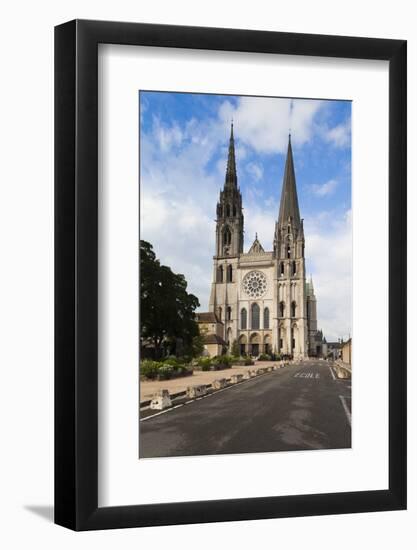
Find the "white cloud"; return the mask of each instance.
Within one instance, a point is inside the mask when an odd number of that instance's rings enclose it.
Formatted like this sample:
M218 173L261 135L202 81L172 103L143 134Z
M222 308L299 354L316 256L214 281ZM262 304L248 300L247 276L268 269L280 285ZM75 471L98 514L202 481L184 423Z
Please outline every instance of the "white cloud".
M323 136L326 141L333 144L335 147L342 148L350 145L351 131L350 120L347 120L346 122L329 129L329 128L323 130Z
M323 212L315 218L306 218L305 223L306 253L306 269L312 273L317 302L318 327L323 329L324 335L328 341L335 341L339 338L348 336L352 329L352 243L351 212L349 209L341 219L332 212Z
M182 142L183 138L183 134L177 123L170 127L163 126L158 118L154 118L153 125L153 131L156 139L162 151L167 152L174 146L180 146Z
M267 210L263 208L256 201L252 201L249 203L245 201L245 251L248 251L254 240L257 232L258 238L265 250L272 250L273 238L275 226L275 222L278 214L278 206L275 213L273 208Z
M210 139L210 135L219 133L209 124L200 124L195 121L180 129L174 125L170 129L154 122L152 131L141 135L141 238L150 241L158 258L175 272L184 274L188 283L188 290L198 296L203 310L208 307L214 249L215 215L216 201L212 198L217 196L219 189L223 183L216 172L207 173L205 167L217 144L216 140Z
M246 165L246 170L251 177L256 182L260 181L263 175L263 170L262 166L254 162L251 162Z
M321 184L313 184L311 187L313 193L321 197L332 194L336 188L338 184L337 180L332 179L325 183Z
M238 143L235 147L236 161L238 164L246 158L248 153L246 147L245 148L242 144Z
M184 274L189 284L189 290L198 296L202 310L207 310L212 276L212 261L215 245L215 209L219 191L223 184L227 155L227 138L230 127L230 114L234 117L238 159L244 159L250 148L263 152L286 152L290 116L294 142L302 143L311 137L316 128L314 118L320 107L317 101L294 102L292 116L290 100L256 99L256 109L252 98L242 98L235 110L229 102L222 103L218 119L202 121L192 119L182 126L164 126L155 118L151 133L141 135L141 237L153 244L157 257L176 272ZM349 211L342 220L333 213L322 212L319 216L305 219L307 269L312 272L318 301L318 321L328 341L347 335L351 329L351 232ZM263 197L263 186L244 188L245 226L245 251L252 245L256 232L265 250L271 250L275 224L278 213L277 198ZM333 179L312 190L321 197L331 193L337 184ZM262 165L251 161L245 167L255 180L263 177ZM225 146L221 159L211 171L207 173L206 166L220 145Z
M235 135L244 143L252 147L255 151L265 153L285 153L288 142L288 135L291 130L292 140L295 145L302 145L310 139L314 130L314 118L324 104L318 100L293 100L286 98L272 98L240 97L235 108L228 100L223 103L218 114L225 124L229 124L232 117L235 125Z

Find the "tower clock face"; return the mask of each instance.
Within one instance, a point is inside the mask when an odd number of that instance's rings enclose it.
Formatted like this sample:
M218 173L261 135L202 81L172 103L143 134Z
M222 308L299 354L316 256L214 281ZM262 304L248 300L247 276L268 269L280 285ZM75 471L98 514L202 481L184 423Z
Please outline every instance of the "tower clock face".
M267 281L265 276L262 272L258 271L251 271L244 276L243 283L243 289L246 295L252 298L259 298L263 296L266 292L267 288Z

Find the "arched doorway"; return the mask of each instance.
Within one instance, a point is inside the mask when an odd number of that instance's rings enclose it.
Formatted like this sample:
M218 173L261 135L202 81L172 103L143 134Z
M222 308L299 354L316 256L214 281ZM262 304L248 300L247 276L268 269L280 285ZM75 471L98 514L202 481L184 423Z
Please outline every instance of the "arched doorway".
M247 339L245 335L241 335L239 338L239 345L240 355L242 356L246 355L247 351Z
M251 335L250 340L250 354L253 356L258 356L260 352L260 346L261 342L260 337L258 333L255 333Z
M272 350L271 341L271 337L270 335L266 335L264 338L264 353L269 354L271 354Z

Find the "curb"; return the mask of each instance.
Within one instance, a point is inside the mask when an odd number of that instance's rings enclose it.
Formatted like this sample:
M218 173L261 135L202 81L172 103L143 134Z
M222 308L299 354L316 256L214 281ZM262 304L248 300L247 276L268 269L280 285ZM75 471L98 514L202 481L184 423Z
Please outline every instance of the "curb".
M207 393L206 395L216 393L230 387L235 386L248 381L281 369L288 365L287 364L281 365L274 365L276 364L266 367L261 367L255 370L254 376L244 379L242 374L242 378L236 381L232 381L232 378L239 375L232 375L230 378L226 378L226 385L222 388L217 389L213 388L214 379L212 383L205 385ZM200 398L196 397L191 398L187 396L187 390L180 391L170 394L170 397L173 402L167 409L172 407L178 404L178 400L182 400L183 397L190 401L194 401ZM146 409L151 405L152 398L140 402L139 410ZM203 386L204 384L200 384L199 386ZM173 403L175 399L177 402Z

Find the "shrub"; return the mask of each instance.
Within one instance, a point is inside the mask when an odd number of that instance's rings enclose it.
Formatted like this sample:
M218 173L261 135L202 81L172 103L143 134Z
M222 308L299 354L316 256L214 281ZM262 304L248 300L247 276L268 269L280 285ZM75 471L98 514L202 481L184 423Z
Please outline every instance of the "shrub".
M265 353L263 353L259 355L258 360L265 361L270 361L272 359L270 355Z
M163 365L164 364L175 365L181 364L180 363L177 357L170 355L172 356L168 356L162 360Z
M182 365L181 366L177 366L177 368L175 370L179 373L183 374L187 372L189 370L186 366Z
M213 364L218 365L222 365L231 366L232 362L232 357L227 355L220 355L222 356L217 356L213 358Z
M241 356L237 357L231 357L231 364L233 364L239 366L246 366L253 365L254 363L254 361L248 356Z
M140 373L144 376L149 379L153 379L157 376L159 368L159 363L155 361L149 360L145 360L141 362L140 367Z
M212 361L210 357L200 357L198 360L198 364L201 368L202 366L202 370L209 370L210 366L212 365ZM204 367L209 367L206 369L204 369Z
M165 364L161 364L163 365L160 365L157 371L158 375L158 378L161 379L166 380L171 378L172 374L174 371L174 367L171 365Z

